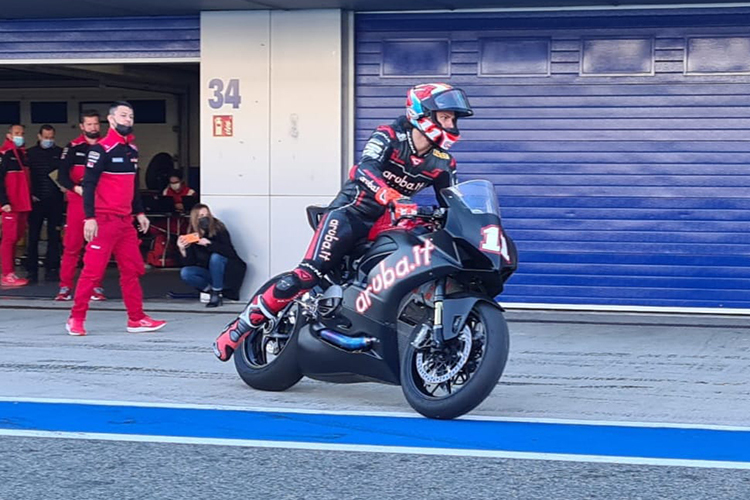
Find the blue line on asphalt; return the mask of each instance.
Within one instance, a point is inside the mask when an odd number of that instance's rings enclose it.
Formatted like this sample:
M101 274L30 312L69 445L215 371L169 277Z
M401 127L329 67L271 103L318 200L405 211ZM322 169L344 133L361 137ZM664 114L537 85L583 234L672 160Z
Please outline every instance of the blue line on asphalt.
M398 417L212 409L124 406L85 404L0 401L0 429L16 430L115 434L270 441L427 448L439 450L476 450L690 460L750 462L750 431L662 427L634 427L630 426L464 420L446 421Z

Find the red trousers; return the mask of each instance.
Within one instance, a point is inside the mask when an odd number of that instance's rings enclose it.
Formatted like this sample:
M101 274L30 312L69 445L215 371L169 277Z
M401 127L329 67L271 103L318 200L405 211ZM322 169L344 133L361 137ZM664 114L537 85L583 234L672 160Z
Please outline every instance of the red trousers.
M14 273L15 246L25 233L27 225L28 216L28 212L12 212L0 212L2 221L2 238L0 241L0 251L1 271L2 275Z
M83 205L83 198L79 195L75 193L67 193L68 202L66 220L66 227L63 242L63 252L60 273L60 287L64 287L73 288L76 270L81 252L85 243L83 230L85 217ZM101 286L101 281L96 284L97 287Z
M78 280L71 317L76 319L85 320L93 290L102 280L111 256L114 255L120 274L120 284L128 317L131 321L138 321L146 317L143 308L143 295L139 280L145 272L144 263L140 252L137 232L133 225L132 216L105 215L97 216L98 234L87 246L84 258L84 265Z

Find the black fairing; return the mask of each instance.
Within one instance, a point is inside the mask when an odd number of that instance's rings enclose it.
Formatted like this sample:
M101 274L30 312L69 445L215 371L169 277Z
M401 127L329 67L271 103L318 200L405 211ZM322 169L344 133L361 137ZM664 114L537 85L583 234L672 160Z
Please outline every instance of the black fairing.
M343 285L343 299L336 316L302 326L298 339L300 365L303 373L312 378L337 382L356 382L372 380L399 385L399 336L397 332L397 317L404 298L421 285L445 277L461 284L464 292L450 303L451 297L446 297L445 306L450 313L448 321L462 322L475 302L480 300L495 304L494 297L502 291L503 284L517 267L517 255L515 246L509 237L503 233L507 245L501 253L481 250L484 228L496 226L501 229L501 218L494 214L477 214L449 197L450 193L444 190L448 213L443 229L425 234L403 230L391 230L380 235L359 261L356 276L351 282ZM350 336L369 336L377 340L372 350L359 353L348 352L322 341L315 333L324 328ZM451 326L445 321L446 339L453 337ZM401 339L402 346L408 339Z

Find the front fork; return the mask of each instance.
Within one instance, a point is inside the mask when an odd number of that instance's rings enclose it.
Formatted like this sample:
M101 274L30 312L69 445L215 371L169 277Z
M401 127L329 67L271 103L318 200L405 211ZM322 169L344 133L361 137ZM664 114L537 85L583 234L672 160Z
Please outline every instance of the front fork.
M445 339L444 340L443 313L443 303L445 295L446 282L446 278L444 277L437 280L435 290L433 302L434 304L433 331L433 344L436 348L440 348L444 345Z

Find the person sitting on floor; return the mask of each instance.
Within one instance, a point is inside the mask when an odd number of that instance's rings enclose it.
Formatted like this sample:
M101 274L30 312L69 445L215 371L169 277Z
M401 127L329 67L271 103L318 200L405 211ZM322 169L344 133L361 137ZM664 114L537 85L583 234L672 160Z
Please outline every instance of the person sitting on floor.
M204 293L210 293L210 300L205 307L217 307L223 304L222 296L239 301L239 291L243 281L247 265L241 260L233 246L226 226L218 219L213 216L208 206L204 204L196 204L191 211L189 233L178 238L177 245L185 264L181 271L181 278L189 285Z

